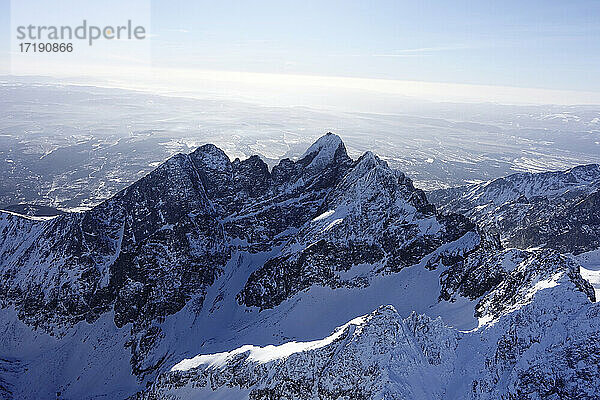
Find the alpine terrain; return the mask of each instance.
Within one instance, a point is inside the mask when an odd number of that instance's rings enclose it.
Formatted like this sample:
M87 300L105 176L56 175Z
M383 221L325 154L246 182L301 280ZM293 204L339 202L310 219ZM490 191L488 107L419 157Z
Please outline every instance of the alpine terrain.
M17 209L0 212L0 397L10 399L426 399L600 399L600 310L593 284L600 284L600 166L587 164L564 172L513 175L489 182L428 193L416 188L411 179L369 151L352 160L339 136L329 133L319 138L298 160L284 159L271 168L258 156L232 160L219 148L207 143L189 154L176 154L147 175L88 211L47 216L24 215Z

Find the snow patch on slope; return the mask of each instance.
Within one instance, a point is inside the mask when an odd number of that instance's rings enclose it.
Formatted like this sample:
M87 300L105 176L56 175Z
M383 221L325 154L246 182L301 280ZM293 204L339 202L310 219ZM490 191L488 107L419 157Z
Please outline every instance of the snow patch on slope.
M588 281L594 288L596 296L596 301L600 301L600 249L580 254L576 258L581 265L580 272L582 277Z
M359 326L365 323L365 316L356 318L344 325L336 329L333 334L323 339L309 342L289 342L278 346L272 345L261 347L249 345L243 346L230 352L204 355L199 355L191 359L184 360L172 367L170 371L186 371L204 365L208 368L221 368L224 366L236 356L240 354L248 353L247 361L261 364L281 359L284 359L295 353L299 353L324 347L330 344L340 337L350 325Z

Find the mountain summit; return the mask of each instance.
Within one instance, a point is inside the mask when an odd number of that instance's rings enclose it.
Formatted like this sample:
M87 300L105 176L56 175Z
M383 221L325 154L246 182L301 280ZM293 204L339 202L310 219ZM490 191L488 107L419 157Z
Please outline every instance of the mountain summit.
M314 144L309 147L300 159L307 168L316 169L320 169L332 163L345 164L352 161L351 160L347 153L345 146L340 137L330 132L329 132L317 140Z

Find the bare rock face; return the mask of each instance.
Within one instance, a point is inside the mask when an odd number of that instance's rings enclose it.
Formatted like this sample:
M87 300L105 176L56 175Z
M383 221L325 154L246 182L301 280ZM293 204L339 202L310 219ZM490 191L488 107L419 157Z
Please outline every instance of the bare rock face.
M360 264L370 264L377 265L375 272L396 272L405 267L416 264L426 255L431 253L442 245L456 240L476 227L461 215L444 216L437 214L434 207L430 205L421 190L415 189L410 179L403 174L393 170L371 153L367 153L355 162L350 170L326 196L317 216L303 226L294 238L288 242L279 255L268 261L263 267L252 274L238 298L241 304L263 308L272 308L290 296L315 284L333 287L362 285L360 281L347 281L340 278L338 272L347 271Z

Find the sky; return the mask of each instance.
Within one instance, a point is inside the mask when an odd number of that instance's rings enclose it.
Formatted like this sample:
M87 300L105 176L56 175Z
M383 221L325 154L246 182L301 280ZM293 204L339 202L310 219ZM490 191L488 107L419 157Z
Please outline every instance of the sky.
M300 2L276 1L247 1L193 2L185 1L153 2L152 21L157 53L161 55L157 62L174 65L183 61L187 67L278 73L289 73L342 76L576 90L600 90L600 6L598 1L350 1L309 1Z
M270 75L336 77L469 85L480 85L483 94L492 87L529 88L587 93L587 99L600 99L600 1L368 1L301 1L263 0L249 1L135 0L128 11L115 11L117 1L90 2L72 1L14 0L11 9L9 0L0 0L1 51L0 66L6 71L12 58L12 74L54 75L75 65L91 77L110 70L115 72L148 68L164 71L174 70L235 72ZM103 24L129 17L150 26L146 47L124 48L121 54L114 54L115 49L97 46L88 69L82 56L56 58L45 63L31 62L31 57L24 61L9 44L14 38L15 20L23 21L23 16L39 23L75 23L83 18ZM97 10L104 5L109 11L105 14ZM11 32L5 28L12 23Z

